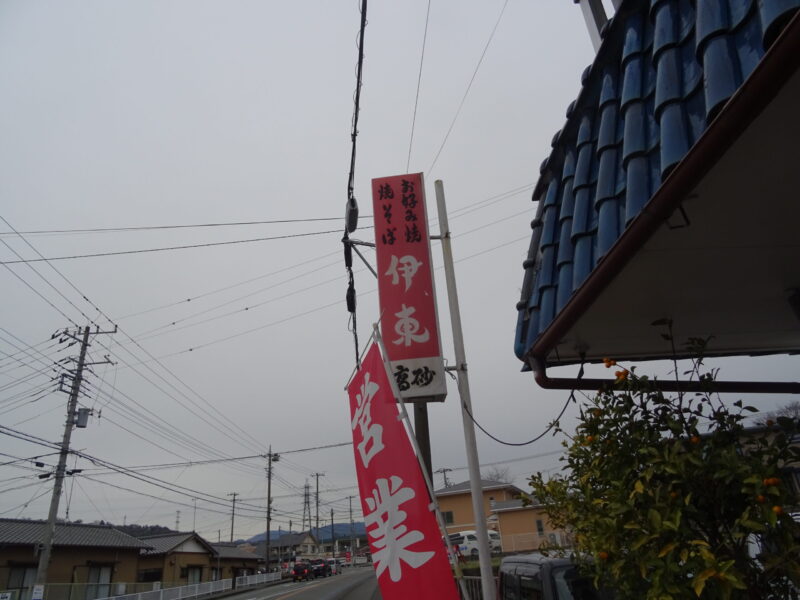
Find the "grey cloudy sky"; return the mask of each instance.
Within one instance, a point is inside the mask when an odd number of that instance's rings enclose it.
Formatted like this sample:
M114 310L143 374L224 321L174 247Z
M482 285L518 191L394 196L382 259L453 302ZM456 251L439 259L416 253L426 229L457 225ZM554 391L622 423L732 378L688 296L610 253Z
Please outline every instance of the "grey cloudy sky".
M61 230L342 217L346 195L359 17L357 1L17 1L0 2L0 215L19 231ZM0 424L52 441L61 439L67 395L52 392L46 364L76 351L57 352L48 339L55 330L91 319L107 327L109 316L123 332L96 338L90 354L95 361L110 353L117 365L96 367L81 402L101 415L73 435L73 447L118 465L152 465L261 454L347 442L350 436L347 398L343 389L355 362L344 302L346 282L338 233L224 246L58 261L7 266L0 271ZM476 418L500 438L518 442L535 436L556 416L567 394L539 390L512 353L515 313L534 208L529 199L540 164L593 55L580 11L571 1L509 1L449 138L433 164L505 2L432 0L411 158L407 163L427 1L373 2L369 7L355 189L364 214L370 215L370 178L423 170L432 200L434 179L445 181ZM190 529L193 516L192 492L180 495L78 460L85 473L67 484L72 519L160 523ZM342 220L259 225L95 233L31 233L24 236L45 258L342 230ZM303 484L319 471L323 515L345 519L348 495L356 494L352 449L341 447L286 455L276 466L276 529L301 520ZM244 538L263 530L264 459L148 470L146 474L222 500L235 491L243 501L234 534ZM38 480L29 463L0 466L0 517L45 518L51 482ZM434 468L453 467L452 481L467 479L460 413L453 396L430 409ZM548 437L530 447L504 447L478 433L482 463L545 455L507 463L519 486L531 471L556 468L559 440ZM196 529L213 540L229 536L228 506L203 495L197 502ZM357 275L359 335L365 341L378 312L374 278L359 265ZM38 257L32 249L0 223L0 261ZM735 374L785 377L788 362L733 360ZM48 449L0 435L0 462L46 454ZM436 272L445 355L453 360L442 270ZM355 236L371 241L368 218ZM781 401L771 397L755 404L771 410ZM433 246L434 264L441 265L440 248Z

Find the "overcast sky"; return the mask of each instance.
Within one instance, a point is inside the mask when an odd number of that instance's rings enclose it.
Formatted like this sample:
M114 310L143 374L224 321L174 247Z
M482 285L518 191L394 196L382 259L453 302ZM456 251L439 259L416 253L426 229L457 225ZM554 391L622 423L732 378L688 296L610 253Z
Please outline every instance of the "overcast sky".
M7 265L0 270L0 424L54 443L62 437L67 395L54 390L52 361L77 354L77 345L59 352L51 333L74 325L119 323L119 333L92 338L91 362L110 356L115 365L94 365L80 402L96 412L87 428L74 430L72 448L124 467L184 463L141 472L185 489L183 495L79 459L80 476L68 479L60 515L74 519L161 524L196 529L213 541L230 536L229 493L239 493L234 537L248 537L264 530L265 460L249 459L190 466L185 463L347 443L351 435L345 385L354 366L353 340L344 301L346 282L340 243L349 164L359 16L358 1L1 1L0 9L0 216L25 235L22 240L0 221L0 260L50 258L274 237L280 239L188 249ZM540 390L512 353L515 319L534 207L530 200L532 186L593 53L580 11L569 1L432 0L410 160L409 149L428 1L371 2L366 33L355 189L364 216L371 215L370 178L423 171L431 202L436 178L445 181L475 416L486 429L506 441L521 442L538 435L558 413L568 394ZM301 522L304 483L320 472L321 518L347 519L349 495L357 494L352 449L346 446L284 454L275 467L275 529ZM46 518L52 481L36 478L56 464L52 453L41 469L26 461L0 466L0 517ZM434 469L451 468L451 482L468 479L461 421L452 381L448 401L430 407ZM557 469L560 440L549 436L530 446L504 447L478 432L481 463L504 462L520 487L532 471ZM363 344L378 313L374 277L357 265L358 333ZM797 361L740 359L720 363L738 376L787 378ZM0 434L0 463L51 453L49 448ZM298 222L124 231L52 233L56 230L150 227L278 220ZM453 359L443 274L436 272L445 357ZM768 411L787 401L786 397L747 400ZM372 242L369 217L353 236ZM441 250L434 241L434 263L441 266ZM578 409L570 407L563 422L572 422Z

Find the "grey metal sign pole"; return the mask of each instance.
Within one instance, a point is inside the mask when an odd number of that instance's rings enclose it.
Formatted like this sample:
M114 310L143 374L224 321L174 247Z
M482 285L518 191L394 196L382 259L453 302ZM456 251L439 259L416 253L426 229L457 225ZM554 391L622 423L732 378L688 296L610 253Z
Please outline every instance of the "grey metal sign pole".
M450 237L443 185L442 180L436 180L435 185L441 241L446 279L456 361L456 368L469 473L472 502L478 545L483 600L494 600L496 594L491 564L491 556L484 507L474 423L471 417L472 409L464 345Z

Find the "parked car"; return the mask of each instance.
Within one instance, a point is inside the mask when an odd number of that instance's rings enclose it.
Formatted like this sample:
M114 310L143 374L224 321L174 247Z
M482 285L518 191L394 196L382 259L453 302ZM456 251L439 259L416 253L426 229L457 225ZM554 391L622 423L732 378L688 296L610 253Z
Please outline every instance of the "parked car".
M331 569L331 573L335 575L336 574L341 574L343 566L341 560L333 558L328 558L327 562Z
M310 564L302 562L298 562L292 567L291 572L293 581L307 580L306 581L313 579L315 576L312 568Z
M311 566L315 577L326 577L331 575L332 571L331 567L327 561L323 559L316 559L311 561Z
M478 549L477 532L473 530L465 530L451 535L451 540L453 536L460 536L464 538L460 544L465 547L460 549L463 555L477 557L478 553ZM491 553L497 553L501 552L501 537L499 533L492 530L488 530L489 544Z
M595 589L592 579L580 575L577 567L570 559L544 556L538 553L504 557L498 572L498 600L613 600L615 596L612 591Z
M465 531L449 534L450 541L460 555L466 557L476 560L479 554L477 532L473 530L465 530ZM501 550L501 539L498 533L490 530L488 533L490 549L491 553L499 553Z

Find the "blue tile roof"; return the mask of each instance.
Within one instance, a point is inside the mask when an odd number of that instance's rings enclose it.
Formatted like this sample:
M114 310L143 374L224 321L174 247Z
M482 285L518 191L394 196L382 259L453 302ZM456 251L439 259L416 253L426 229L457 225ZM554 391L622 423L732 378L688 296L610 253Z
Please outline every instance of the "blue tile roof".
M567 109L567 123L553 138L551 155L543 161L533 200L539 203L537 215L531 225L533 232L518 311L514 353L522 360L629 224L642 211L671 170L675 168L725 104L759 63L765 52L800 6L799 0L626 0L603 30L604 39L594 63L583 72L581 92Z

